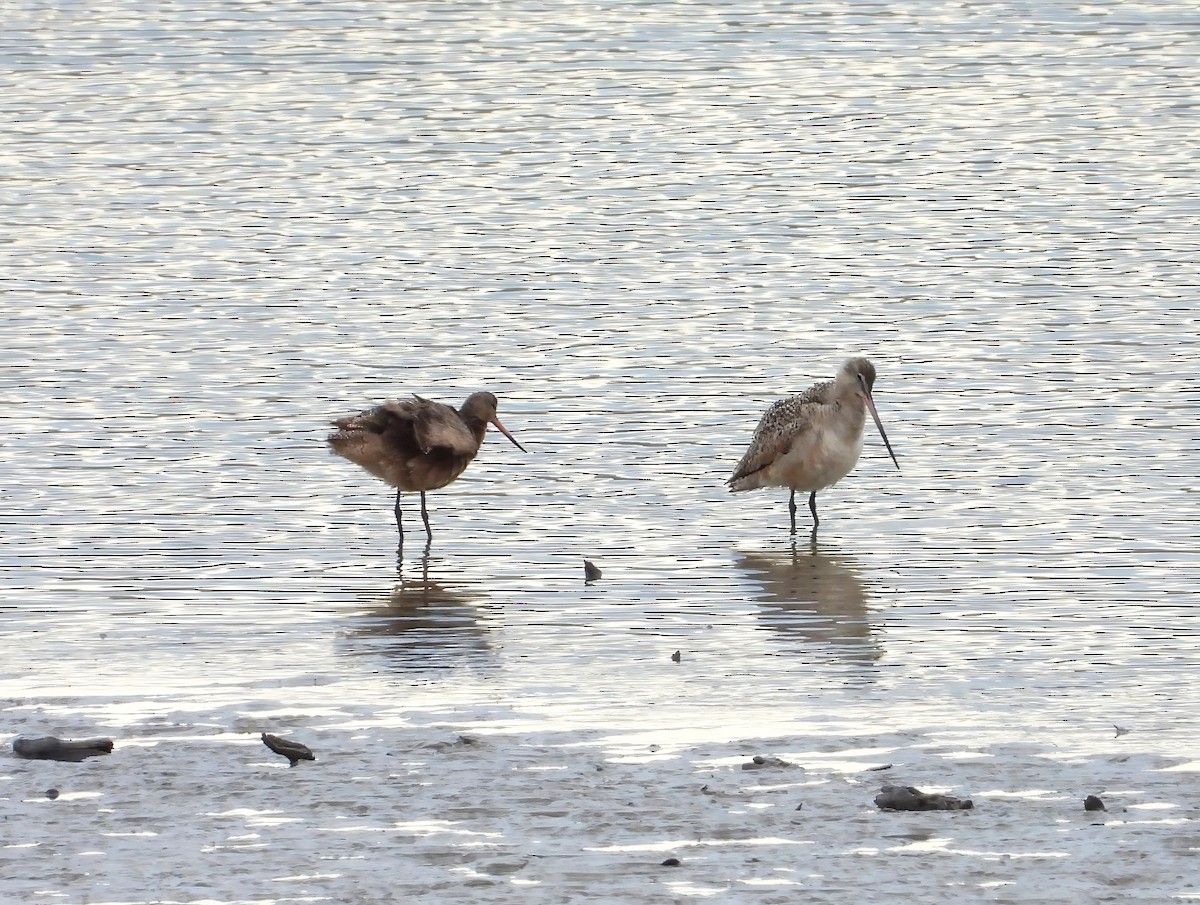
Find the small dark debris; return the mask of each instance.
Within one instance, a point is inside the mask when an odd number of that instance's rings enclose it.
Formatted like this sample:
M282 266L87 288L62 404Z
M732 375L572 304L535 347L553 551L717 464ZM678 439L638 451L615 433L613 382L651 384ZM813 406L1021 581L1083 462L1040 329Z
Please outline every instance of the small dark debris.
M868 768L868 772L875 772L884 771L893 768L894 764L889 763L878 766Z
M585 582L592 582L598 580L602 577L602 571L590 561L585 559L584 562L584 572Z
M69 762L78 762L93 756L110 754L113 749L113 740L106 738L95 738L79 740L66 740L51 736L31 738L19 736L12 743L13 752L21 757Z
M924 793L914 787L885 785L873 801L880 809L889 810L918 811L939 810L962 810L973 809L973 801L934 793Z
M458 736L453 740L441 741L433 742L421 745L420 747L441 753L456 749L480 745L480 740L476 737L463 734Z
M671 655L671 660L676 663L681 662L681 651L677 650Z
M301 743L292 740L286 739L264 732L261 736L263 743L273 752L289 759L289 767L294 767L301 760L316 760L313 752L306 746Z
M803 807L803 803L800 803L795 807L795 811L801 811Z
M681 865L680 859L674 857L670 857L661 862L662 866L671 867L677 867Z
M1106 808L1103 802L1098 796L1092 795L1088 795L1084 801L1084 809L1089 812L1098 811L1105 811Z
M762 755L754 755L750 761L741 765L741 769L746 770L754 770L768 768L786 768L795 767L796 765L773 755L764 756Z
M46 790L44 794L50 800L54 800L58 798L60 794L59 790L55 788L51 788Z

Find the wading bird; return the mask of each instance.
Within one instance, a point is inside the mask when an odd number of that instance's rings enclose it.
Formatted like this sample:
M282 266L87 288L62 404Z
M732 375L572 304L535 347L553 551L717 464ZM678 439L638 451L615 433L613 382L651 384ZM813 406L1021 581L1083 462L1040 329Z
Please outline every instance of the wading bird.
M770 486L790 487L789 507L792 533L796 530L796 491L808 491L814 532L819 524L816 506L816 492L831 486L848 474L858 460L862 447L866 411L870 412L894 464L899 467L875 407L871 393L877 375L874 367L866 358L853 358L846 361L835 380L816 384L800 394L773 403L762 416L747 451L727 483L734 492Z
M394 511L402 548L404 536L401 513L401 495L405 492L420 492L422 518L430 543L432 538L425 497L426 492L447 486L460 476L479 451L489 423L493 425L519 449L526 452L497 418L497 398L489 392L477 392L468 397L457 411L450 406L415 396L412 400L388 401L371 409L333 421L337 430L327 438L332 453L346 458L397 489Z

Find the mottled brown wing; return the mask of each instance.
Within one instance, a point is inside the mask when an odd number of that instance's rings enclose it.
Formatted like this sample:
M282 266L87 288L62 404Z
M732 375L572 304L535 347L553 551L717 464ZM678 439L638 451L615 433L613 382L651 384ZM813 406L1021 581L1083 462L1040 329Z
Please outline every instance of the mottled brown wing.
M362 412L336 419L331 423L341 431L365 431L371 433L382 433L391 421L391 416L382 405Z
M391 405L408 405L413 409L413 426L416 439L422 451L428 454L431 450L438 449L445 450L453 455L473 457L479 448L478 443L456 410L447 405L415 397L415 403L392 403Z
M749 447L727 483L731 484L768 466L777 459L787 453L796 438L812 428L811 413L817 403L811 392L777 401L769 407L760 420Z

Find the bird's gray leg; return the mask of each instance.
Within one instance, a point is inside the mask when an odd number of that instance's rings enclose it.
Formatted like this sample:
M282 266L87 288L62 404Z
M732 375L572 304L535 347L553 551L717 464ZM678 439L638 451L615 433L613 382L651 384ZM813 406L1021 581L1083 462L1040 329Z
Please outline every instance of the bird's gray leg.
M811 491L809 499L809 507L813 517L814 532L819 524L816 506L816 491Z
M430 526L429 519L426 507L426 496L424 491L421 491L420 495L421 503L421 514L427 534L428 541L431 542L432 538L432 534Z
M796 529L795 519L797 508L795 501L795 490L792 488L789 499L789 510L791 521L791 533L795 535Z
M396 496L394 507L394 511L399 537L399 547L402 551L404 534L402 524L401 493L398 489Z

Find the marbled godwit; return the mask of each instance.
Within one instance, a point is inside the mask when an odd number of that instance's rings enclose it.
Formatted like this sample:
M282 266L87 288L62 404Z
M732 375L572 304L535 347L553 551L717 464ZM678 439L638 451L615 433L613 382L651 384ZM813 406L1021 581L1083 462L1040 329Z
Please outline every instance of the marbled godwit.
M790 487L789 509L791 518L791 531L795 533L796 491L808 491L814 532L819 524L816 507L816 492L831 486L848 474L857 462L862 448L865 412L869 410L893 462L899 467L873 402L872 389L876 376L875 367L866 358L852 358L845 363L835 380L816 384L801 394L778 401L767 409L757 427L749 447L728 483L732 491L743 491L769 486Z
M447 486L460 476L479 451L489 423L493 425L518 448L526 452L497 418L497 398L489 392L477 392L468 397L458 411L444 404L414 396L412 400L389 401L366 411L333 421L338 430L327 437L331 451L353 462L397 489L394 511L402 547L401 493L420 492L422 519L430 542L432 537L425 499L425 492Z

